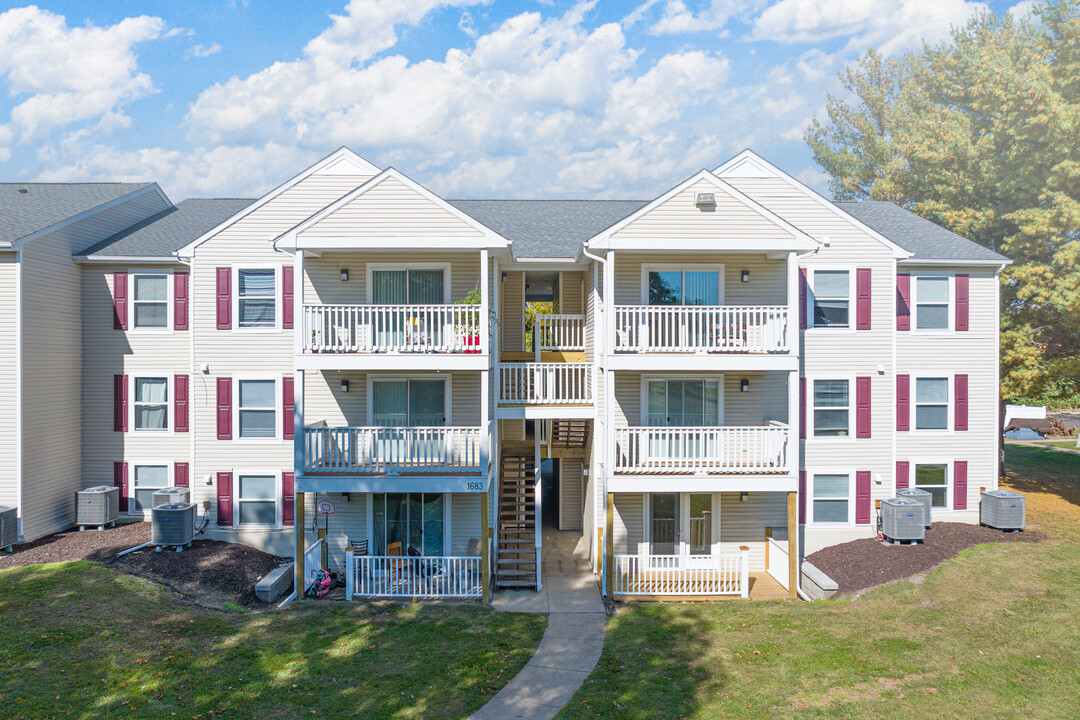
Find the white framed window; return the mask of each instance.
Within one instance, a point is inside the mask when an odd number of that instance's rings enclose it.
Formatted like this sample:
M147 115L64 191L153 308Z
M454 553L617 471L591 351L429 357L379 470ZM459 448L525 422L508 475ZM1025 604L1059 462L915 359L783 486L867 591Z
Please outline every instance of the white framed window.
M253 470L233 470L236 481L234 496L234 510L235 526L242 528L276 528L282 525L282 516L281 472L276 470Z
M452 403L450 379L445 376L426 374L394 375L376 375L369 373L367 377L367 402L368 424L375 427L437 427L450 426Z
M827 439L843 440L854 439L853 424L853 414L855 381L853 377L807 377L807 413L810 427L808 437L816 440Z
M281 378L276 376L241 376L235 378L233 384L233 423L236 430L236 442L264 443L281 441L281 432L279 420L279 409L281 394Z
M398 305L449 304L451 300L451 267L449 263L368 263L366 268L367 278L367 300L368 304L387 305Z
M933 496L932 504L935 509L947 510L952 506L951 501L952 490L951 483L951 473L952 461L942 460L913 461L913 487L930 492Z
M131 299L132 314L130 326L131 331L171 333L173 325L173 283L172 271L130 270L128 274L128 295Z
M937 273L912 273L911 278L912 330L918 332L951 332L954 328L954 315L952 305L954 278L953 274Z
M128 512L135 515L149 515L152 508L152 499L153 493L161 489L172 485L173 472L172 463L168 461L137 461L131 463L131 473L129 485Z
M147 375L130 375L129 395L131 399L129 425L136 433L171 433L173 426L173 413L170 390L170 377L166 375L159 376Z
M951 420L953 416L952 405L951 376L945 375L933 376L914 376L914 395L915 417L914 430L947 431L951 429Z
M689 266L674 264L649 264L641 266L642 289L641 301L643 305L708 306L717 306L724 304L724 264L704 264Z
M853 321L854 298L854 269L838 267L836 268L809 268L807 273L808 293L808 327L820 329L825 328L837 330L851 330L855 327Z
M808 471L807 492L809 496L807 500L810 522L817 524L849 524L853 523L854 502L852 501L854 472L846 469L820 469Z
M715 427L723 424L723 375L689 376L681 375L643 375L641 379L641 406L645 411L642 424L649 426L688 427Z
M233 315L236 319L233 329L238 332L280 332L282 311L278 290L280 286L282 269L280 264L245 263L233 266Z

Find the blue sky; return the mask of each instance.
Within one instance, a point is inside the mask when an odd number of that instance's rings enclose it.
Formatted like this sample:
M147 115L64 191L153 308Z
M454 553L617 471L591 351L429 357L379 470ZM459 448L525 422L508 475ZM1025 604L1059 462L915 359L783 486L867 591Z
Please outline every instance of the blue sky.
M576 2L571 0L308 0L292 3L227 0L72 2L44 0L41 5L0 8L0 178L7 180L157 180L171 197L257 196L344 144L381 167L392 165L445 197L653 197L702 167L713 167L747 146L817 189L826 186L801 137L810 118L821 115L827 92L839 92L837 73L870 46L892 56L947 38L948 28L981 11L1028 13L1033 1L984 3L965 0L666 0Z

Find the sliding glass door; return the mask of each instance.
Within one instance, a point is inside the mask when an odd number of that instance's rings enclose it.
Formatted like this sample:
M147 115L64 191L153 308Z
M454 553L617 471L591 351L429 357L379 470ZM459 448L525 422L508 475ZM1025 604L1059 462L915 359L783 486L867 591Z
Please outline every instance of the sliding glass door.
M445 300L444 271L440 269L373 269L371 273L372 301L374 305L422 305L443 304ZM394 313L379 316L375 331L377 344L384 347L399 347L407 340L433 339L433 334L442 333L442 323L435 323L430 316L412 318Z
M374 427L387 428L425 428L442 427L446 425L446 383L442 380L402 379L398 380L378 380L372 382L372 419ZM436 433L428 435L403 432L397 433L386 433L377 443L373 450L376 457L385 460L421 459L441 455L444 439Z
M720 410L721 396L719 379L659 379L647 381L648 427L695 428L717 427L720 423ZM661 431L649 433L649 456L655 458L698 460L716 455L718 449L711 433L702 432L696 433L691 430Z
M401 556L416 554L432 557L444 556L444 513L445 499L442 493L380 493L372 495L373 511L372 546L374 555L386 555L388 547L399 550Z
M647 544L649 554L655 556L677 556L677 561L664 560L656 567L691 568L716 552L715 542L718 536L718 521L719 497L711 493L652 493L647 496Z

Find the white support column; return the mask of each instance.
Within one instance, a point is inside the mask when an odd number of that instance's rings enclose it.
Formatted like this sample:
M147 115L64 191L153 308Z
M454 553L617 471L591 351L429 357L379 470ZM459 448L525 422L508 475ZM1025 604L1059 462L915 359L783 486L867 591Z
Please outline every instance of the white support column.
M799 395L800 375L798 370L793 370L788 372L788 427L787 460L789 474L797 477L798 473L801 468L801 447L799 435L800 415L800 400Z
M345 585L346 599L352 601L355 594L355 588L354 586L356 573L355 571L354 548L350 546L345 549Z
M606 255L606 261L604 265L604 277L602 299L603 306L604 342L604 352L609 355L614 354L615 345L614 290L614 277L615 255L614 251L609 250Z
M305 338L304 320L305 316L304 305L305 300L304 293L304 254L302 250L297 249L294 256L294 263L292 268L293 276L293 291L294 295L293 310L293 324L294 352L297 356L303 353Z
M481 353L490 354L490 316L489 289L489 250L483 247L480 251L480 284L479 282L481 300L480 304L481 314L479 319L480 343Z
M749 594L749 546L740 546L740 593L742 598L747 598Z
M788 321L786 331L789 353L797 355L800 351L799 321L802 310L799 306L799 269L797 257L795 251L790 251L786 260Z
M535 536L536 578L536 585L537 591L542 590L542 482L540 448L540 433L534 425L534 465L535 498L534 513Z
M485 479L485 489L490 487L491 470L490 463L491 433L492 434L490 405L490 384L491 374L490 370L486 369L480 372L481 396L480 448L479 446L481 472Z
M494 298L494 322L495 326L493 336L493 345L491 352L494 361L497 362L502 347L501 315L502 279L499 259L495 258L493 272Z

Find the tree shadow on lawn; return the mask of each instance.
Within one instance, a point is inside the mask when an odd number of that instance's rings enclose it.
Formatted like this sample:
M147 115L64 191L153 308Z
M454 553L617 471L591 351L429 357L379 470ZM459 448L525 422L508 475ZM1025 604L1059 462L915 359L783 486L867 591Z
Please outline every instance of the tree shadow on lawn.
M495 613L481 606L374 605L301 603L287 612L223 613L188 605L160 586L84 562L22 568L0 574L0 619L6 631L0 639L0 703L8 717L113 717L217 717L266 719L320 716L371 718L459 718L480 707L522 667L537 647L546 622L542 616Z
M1028 495L1027 508L1029 517L1034 510L1036 516L1043 511L1066 516L1074 520L1080 520L1080 456L1049 449L1011 445L1006 447L1006 480L1003 486Z

